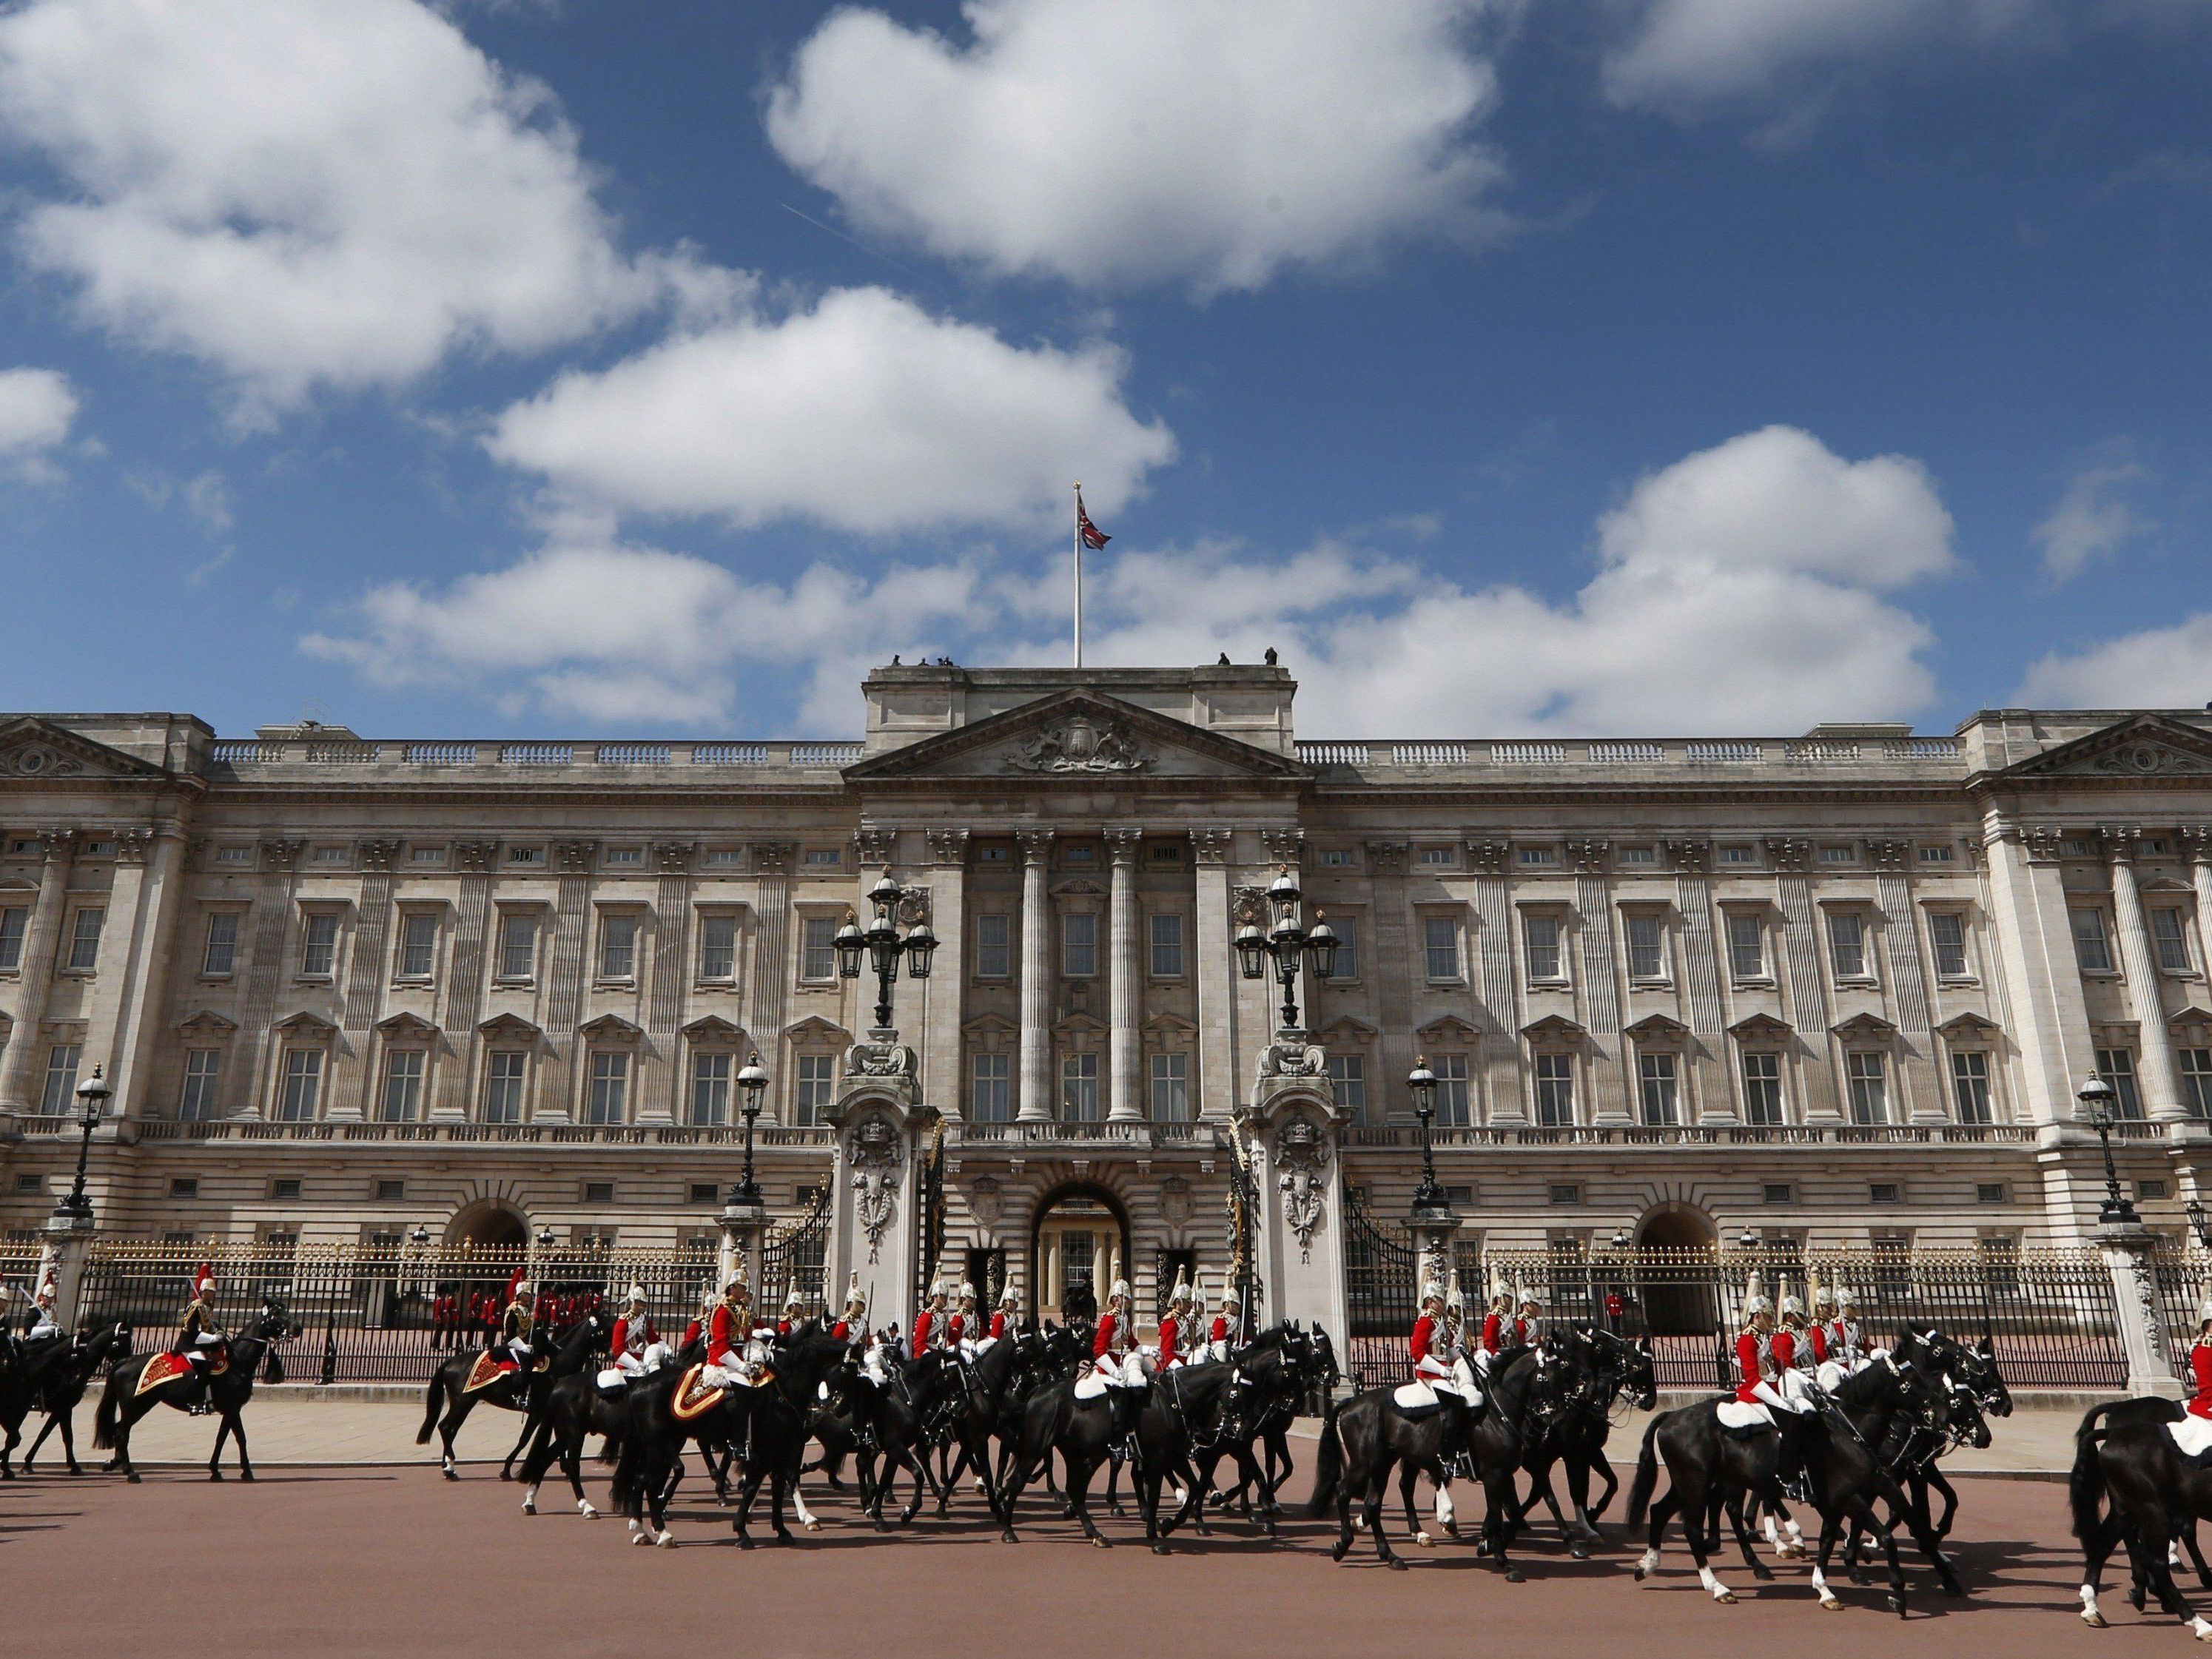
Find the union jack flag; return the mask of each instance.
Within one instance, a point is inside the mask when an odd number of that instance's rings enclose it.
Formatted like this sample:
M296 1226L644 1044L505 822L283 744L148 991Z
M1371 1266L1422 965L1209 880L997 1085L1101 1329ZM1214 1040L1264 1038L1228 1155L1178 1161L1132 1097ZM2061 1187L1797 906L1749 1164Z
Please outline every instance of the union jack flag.
M1084 546L1092 550L1102 550L1112 537L1098 529L1086 514L1079 489L1077 493L1078 532Z

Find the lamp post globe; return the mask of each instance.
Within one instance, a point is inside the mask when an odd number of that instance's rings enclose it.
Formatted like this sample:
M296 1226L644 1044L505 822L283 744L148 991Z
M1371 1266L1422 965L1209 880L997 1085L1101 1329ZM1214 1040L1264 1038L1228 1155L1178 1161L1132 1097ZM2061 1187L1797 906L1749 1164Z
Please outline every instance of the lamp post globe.
M104 1117L113 1092L112 1086L104 1078L101 1067L95 1064L92 1074L77 1086L75 1094L79 1113L81 1137L72 1188L57 1206L57 1213L88 1225L94 1213L87 1190L89 1149L94 1133Z
M755 1131L769 1079L757 1049L737 1073L736 1081L741 1094L741 1112L744 1127L743 1174L730 1193L732 1205L758 1203L761 1196L755 1173Z
M2099 1215L2100 1225L2140 1225L2140 1218L2132 1204L2122 1192L2111 1147L2111 1135L2117 1116L2117 1095L2111 1084L2094 1073L2083 1082L2075 1094L2084 1118L2099 1136L2103 1164L2106 1196Z
M1449 1207L1449 1195L1437 1181L1434 1169L1431 1127L1434 1115L1434 1094L1438 1083L1425 1056L1419 1056L1407 1078L1407 1085L1420 1130L1424 1174L1412 1201L1414 1210L1440 1210Z

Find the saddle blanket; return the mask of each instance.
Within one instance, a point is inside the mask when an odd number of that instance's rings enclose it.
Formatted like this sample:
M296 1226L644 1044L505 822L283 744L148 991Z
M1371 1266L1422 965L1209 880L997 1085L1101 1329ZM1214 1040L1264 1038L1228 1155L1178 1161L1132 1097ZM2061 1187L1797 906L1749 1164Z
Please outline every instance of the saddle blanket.
M711 1410L721 1402L727 1392L725 1389L705 1386L701 1380L706 1367L703 1362L690 1367L678 1382L672 1403L672 1413L680 1421L690 1421Z
M1101 1398L1107 1393L1109 1385L1103 1377L1092 1374L1080 1377L1076 1382L1073 1390L1073 1398L1079 1401L1087 1401Z
M1719 1423L1723 1429L1740 1431L1762 1426L1777 1426L1771 1409L1763 1403L1743 1403L1733 1401L1725 1401L1719 1403L1717 1408Z
M520 1364L513 1359L501 1358L488 1350L477 1356L464 1384L464 1393L476 1392L491 1385L520 1370Z
M2185 1415L2179 1420L2167 1425L2167 1430L2183 1456L2191 1458L2201 1457L2212 1449L2212 1419Z
M192 1369L188 1360L182 1356L164 1352L152 1356L143 1370L134 1390L134 1398L177 1378L189 1375Z

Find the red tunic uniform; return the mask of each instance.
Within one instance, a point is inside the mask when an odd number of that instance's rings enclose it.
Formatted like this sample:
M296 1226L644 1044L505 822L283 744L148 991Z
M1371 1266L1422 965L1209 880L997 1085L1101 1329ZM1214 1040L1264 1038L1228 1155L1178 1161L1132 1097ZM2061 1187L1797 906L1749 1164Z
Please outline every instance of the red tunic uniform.
M912 1353L914 1358L920 1358L927 1352L931 1345L931 1339L938 1317L934 1310L926 1308L917 1315L913 1337Z
M1171 1315L1159 1321L1158 1331L1158 1366L1164 1370L1176 1364L1178 1357L1177 1341L1180 1326L1178 1319Z
M613 1329L611 1348L615 1355L633 1352L642 1354L646 1347L660 1340L648 1315L641 1315L634 1321L626 1316L617 1320Z
M1001 1310L993 1313L988 1329L989 1337L994 1340L1004 1339L1008 1334L1009 1317L1005 1310Z
M850 1341L850 1325L848 1320L842 1317L832 1324L830 1334L836 1340L842 1341Z
M1106 1357L1110 1353L1116 1352L1115 1345L1118 1325L1117 1317L1110 1313L1101 1316L1095 1328L1093 1352L1094 1359Z
M708 1326L708 1362L726 1368L743 1359L743 1348L757 1328L750 1310L725 1304L716 1306Z
M1438 1332L1438 1322L1431 1316L1424 1312L1417 1321L1412 1330L1409 1345L1410 1357L1418 1372L1422 1361L1431 1358ZM1442 1356L1437 1356L1440 1364Z
M1485 1317L1481 1332L1481 1343L1485 1353L1495 1355L1502 1352L1504 1346L1504 1321L1502 1314L1492 1311Z
M1217 1315L1212 1322L1209 1333L1209 1341L1215 1343L1224 1343L1229 1340L1230 1326L1227 1317L1222 1315Z
M1735 1394L1736 1401L1744 1404L1760 1404L1753 1389L1764 1378L1767 1346L1765 1340L1756 1331L1747 1329L1736 1339L1735 1353L1741 1378Z
M956 1346L964 1339L969 1321L965 1314L956 1311L951 1316L947 1323L947 1334L950 1344Z
M2191 1350L2191 1370L2196 1390L2185 1407L2189 1413L2200 1418L2212 1419L2212 1345L2200 1342Z

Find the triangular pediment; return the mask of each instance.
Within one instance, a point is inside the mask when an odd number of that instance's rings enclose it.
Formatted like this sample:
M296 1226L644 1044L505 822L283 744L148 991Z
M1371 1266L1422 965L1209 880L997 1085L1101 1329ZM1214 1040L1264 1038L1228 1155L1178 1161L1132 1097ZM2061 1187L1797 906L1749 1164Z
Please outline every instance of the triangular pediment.
M1764 1012L1753 1012L1728 1027L1729 1033L1741 1042L1771 1042L1783 1041L1791 1035L1793 1028L1786 1022Z
M608 1012L579 1026L579 1034L590 1042L605 1044L635 1043L642 1036L641 1027L617 1014Z
M480 1022L476 1030L487 1040L525 1042L536 1041L542 1034L540 1028L531 1021L514 1013L502 1013Z
M1624 1028L1624 1035L1639 1042L1680 1042L1689 1036L1689 1028L1681 1022L1666 1014L1655 1012Z
M202 1011L179 1023L177 1030L188 1037L198 1037L209 1039L226 1037L235 1032L238 1028L235 1022L213 1011Z
M335 1036L337 1029L332 1022L311 1012L301 1011L275 1023L274 1030L313 1040L325 1039Z
M2166 715L2146 712L2072 740L2004 769L1996 775L2008 780L2070 779L2136 781L2212 776L2212 733Z
M24 715L0 722L0 781L46 781L51 780L106 779L117 780L158 780L168 775L162 769L37 716Z
M376 1023L375 1029L388 1037L425 1037L436 1035L439 1028L412 1012L400 1012Z
M1991 1037L2000 1034L2002 1029L1994 1022L1975 1012L1966 1010L1934 1027L1937 1033L1948 1038L1976 1040Z
M1872 1042L1889 1040L1896 1036L1898 1029L1894 1024L1874 1013L1863 1012L1830 1026L1831 1034L1845 1042L1856 1041Z
M744 1042L744 1033L741 1028L720 1016L708 1015L696 1019L680 1028L681 1034L693 1044L737 1045Z
M1180 721L1102 693L1079 689L1052 696L859 763L844 772L854 782L988 778L1022 783L1228 780L1304 781L1310 770L1282 755Z
M1534 1046L1563 1046L1580 1043L1587 1036L1586 1029L1576 1021L1557 1014L1550 1014L1521 1027L1521 1036Z

